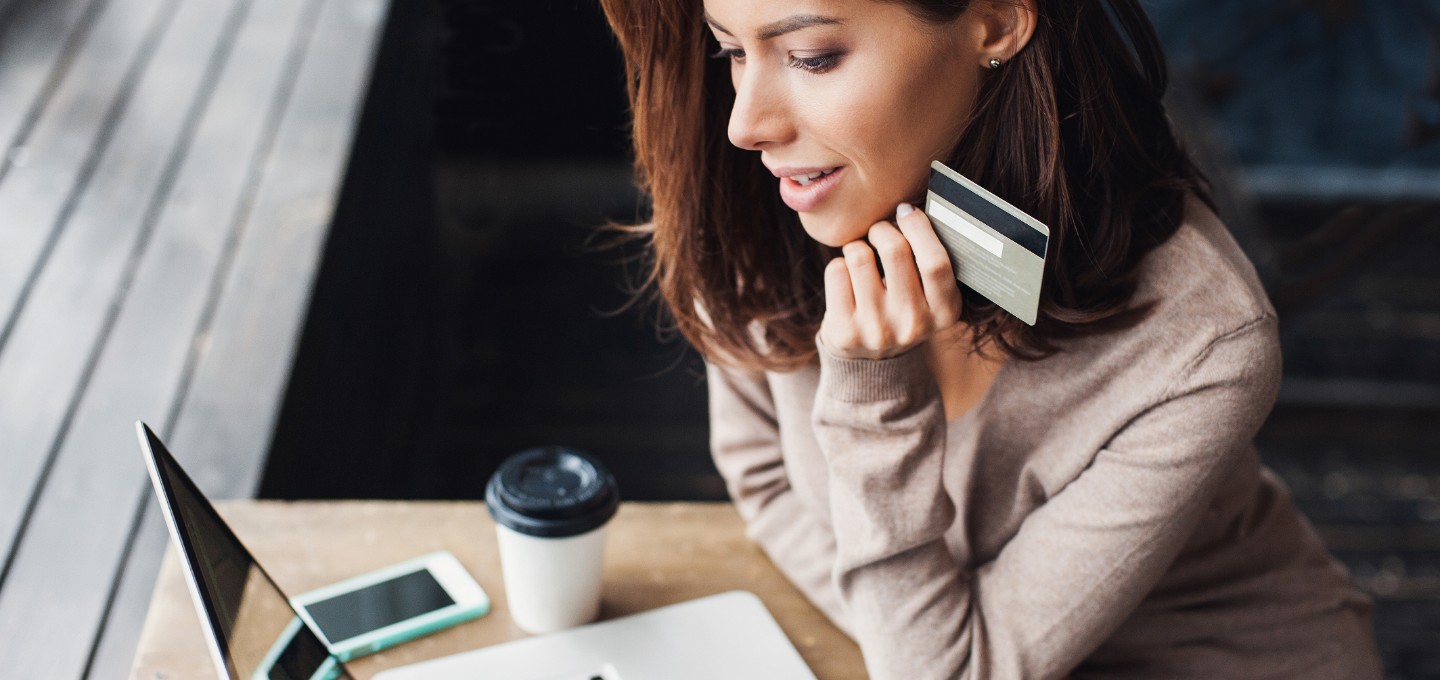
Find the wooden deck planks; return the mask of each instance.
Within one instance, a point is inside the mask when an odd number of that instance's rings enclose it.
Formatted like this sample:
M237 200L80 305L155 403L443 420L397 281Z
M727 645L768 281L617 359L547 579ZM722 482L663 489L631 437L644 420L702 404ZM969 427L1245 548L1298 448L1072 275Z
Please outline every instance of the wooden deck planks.
M59 46L66 41L38 32L44 30L76 30L75 2L55 6L56 10L70 10L52 15L30 4L19 8L6 27L6 36L25 34L26 39L0 49L0 67L13 69L0 76L0 97L12 100L16 109L40 108L46 113L26 134L23 154L11 148L11 160L0 184L0 353L15 326L22 296L37 274L44 250L59 231L61 219L91 160L102 151L106 124L124 95L123 86L145 48L155 26L164 22L161 0L117 0L104 7L73 55L63 57L65 68L45 60L62 60ZM39 365L19 365L20 378L12 374L5 379L41 383L44 387L19 394L19 404L0 397L0 520L0 588L9 569L12 546L47 464L52 433L33 438L31 409L65 412L72 397L65 389L51 389ZM43 96L36 82L60 70L68 75L50 96ZM33 43L37 36L54 42L52 53ZM21 22L34 13L37 27ZM23 102L28 95L44 101ZM11 85L12 77L22 85Z
M175 175L156 174L155 157L170 157L164 141L142 152L116 152L118 177L154 184L164 201L151 228L129 222L102 237L95 226L104 221L105 186L118 186L104 156L98 166L94 199L86 192L34 286L30 303L49 307L78 292L90 341L102 341L89 380L83 380L73 413L51 433L59 447L0 588L0 667L21 677L117 677L128 665L164 543L129 426L138 416L174 433L177 452L207 460L196 466L226 480L215 487L243 495L253 493L263 462L363 96L385 7L379 0L330 0L318 18L322 1L255 0L191 140L168 126L174 113L132 104L120 126L134 119L137 133L182 135L170 143L184 158L169 165ZM139 85L167 80L178 96L193 73L166 57L158 57ZM29 321L36 308L28 305L11 348L33 347L60 315ZM76 273L51 275L49 267L71 266L103 261L89 273L104 273L89 289ZM205 29L190 26L193 35L179 36L181 15L160 49L187 41L205 42ZM115 310L97 315L106 281L115 282L124 299L111 300ZM128 244L141 255L130 263L112 251ZM12 427L0 413L0 429L8 452ZM203 8L224 13L228 2L215 1ZM0 372L10 358L0 352Z
M170 444L195 478L216 497L244 498L254 494L283 394L291 359L254 351L256 347L285 347L293 351L298 340L306 296L293 295L297 281L314 278L330 212L302 209L328 204L338 192L344 167L324 160L345 152L352 138L369 68L341 44L357 35L377 35L384 5L375 1L329 2L311 51L324 57L307 62L296 90L300 93L280 131L272 161L264 176L272 180L261 188L234 267L207 337L215 339L202 354ZM130 663L164 550L171 549L147 485L143 492L136 540L91 677L115 677L97 670Z
M72 48L87 37L94 15L107 0L8 0L0 9L0 78L0 152L0 178L4 175L11 161L28 155L23 145L33 122L49 100L49 95L63 75L70 60Z
M171 447L197 481L216 498L247 498L255 493L289 373L291 357L255 351L260 347L287 348L292 354L297 346L308 295L295 295L297 289L309 291L345 168L332 159L345 156L352 139L370 67L345 45L357 35L377 36L386 5L372 0L329 1L310 52L317 56L306 63L278 137L243 238L213 320L203 334L210 339L197 364L193 378L177 416ZM171 549L148 486L142 490L142 509L137 520L137 537L89 677L109 678L130 665L164 550Z
M329 0L319 20L315 39L277 137L230 273L211 325L203 331L207 343L169 441L196 481L221 498L252 498L259 483L261 469L280 406L330 221L346 168L332 159L348 155L371 68L369 56L358 59L353 47L354 35L378 35L387 5L379 0Z
M142 517L125 555L96 637L84 678L91 680L108 680L127 677L133 663L156 579L165 552L171 550L168 535L151 490L145 487L143 494L137 499L136 514Z
M82 392L95 354L107 335L153 223L156 203L164 198L170 178L194 128L194 118L211 93L205 79L215 80L211 60L223 58L238 0L212 1L183 3L158 50L153 65L137 83L132 103L116 125L114 140L99 160L92 180L70 215L46 266L37 276L25 307L0 355L0 428L10 455L0 458L0 545L8 556L26 518L23 506L44 489L43 469L61 436L78 394Z
M77 193L83 189L95 161L108 143L115 118L123 107L136 74L146 61L151 47L169 20L169 7L178 0L112 0L102 10L28 136L22 153L13 156L0 186L0 352L26 292Z
M20 677L79 678L115 580L132 525L140 470L130 432L136 417L164 425L178 393L198 324L236 217L244 207L253 174L251 166L262 154L274 95L285 83L288 50L275 50L275 45L292 45L307 36L296 35L305 4L286 0L257 0L250 10L212 98L199 123L111 331L70 422L60 436L53 467L31 515L0 595L0 637L13 641L0 649L0 667L15 670ZM31 652L41 647L53 650L42 655Z

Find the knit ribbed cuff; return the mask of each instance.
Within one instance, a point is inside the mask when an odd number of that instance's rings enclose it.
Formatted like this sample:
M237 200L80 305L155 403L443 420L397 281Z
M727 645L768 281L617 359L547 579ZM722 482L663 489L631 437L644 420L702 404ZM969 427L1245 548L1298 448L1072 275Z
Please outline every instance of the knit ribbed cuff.
M917 386L933 383L934 379L920 345L897 356L883 359L862 359L837 357L817 342L821 364L819 394L846 403L868 403L916 395Z

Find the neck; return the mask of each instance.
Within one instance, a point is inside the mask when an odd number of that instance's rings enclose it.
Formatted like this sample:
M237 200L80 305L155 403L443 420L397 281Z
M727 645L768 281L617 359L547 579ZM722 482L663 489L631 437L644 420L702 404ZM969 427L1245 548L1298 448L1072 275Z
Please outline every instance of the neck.
M973 328L963 324L958 324L935 334L926 345L928 362L939 386L947 419L954 419L965 414L981 401L1005 362L1004 356L994 351L995 357L987 357L973 350Z

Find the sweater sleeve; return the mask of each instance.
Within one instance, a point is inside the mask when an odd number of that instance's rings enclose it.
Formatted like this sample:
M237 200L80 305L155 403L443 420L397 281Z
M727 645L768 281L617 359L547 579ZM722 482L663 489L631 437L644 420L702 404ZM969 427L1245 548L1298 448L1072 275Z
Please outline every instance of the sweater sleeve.
M941 482L945 426L943 408L919 351L879 362L837 359L824 353L813 425L830 470L831 513L836 547L833 577L838 597L873 678L1056 678L1065 676L1120 626L1173 562L1217 488L1224 471L1251 440L1271 408L1279 382L1279 353L1272 317L1265 317L1214 340L1175 378L1166 394L1113 436L1081 474L1029 516L994 560L971 569L955 562L942 538L954 519L954 507Z
M774 403L764 374L751 374L707 362L711 451L715 463L727 485L728 492L747 527L747 536L762 548L785 576L835 625L849 633L830 579L835 550L832 528L802 504L791 487L783 459Z

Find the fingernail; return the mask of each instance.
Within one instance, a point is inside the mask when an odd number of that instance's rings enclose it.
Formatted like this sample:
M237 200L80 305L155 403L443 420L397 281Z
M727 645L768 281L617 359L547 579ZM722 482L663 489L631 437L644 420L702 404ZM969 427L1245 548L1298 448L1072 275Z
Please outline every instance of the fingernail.
M896 219L902 219L909 214L914 211L914 207L908 203L901 202L903 203L898 204L896 211Z

